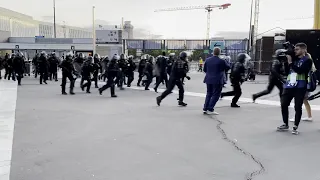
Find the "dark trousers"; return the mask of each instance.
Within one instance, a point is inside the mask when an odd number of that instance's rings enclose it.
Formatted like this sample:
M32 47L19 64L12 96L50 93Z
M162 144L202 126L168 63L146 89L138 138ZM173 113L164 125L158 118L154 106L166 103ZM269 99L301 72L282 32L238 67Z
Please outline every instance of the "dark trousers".
M7 68L5 72L5 80L7 77L9 81L10 80L12 76L12 80L16 81L15 80L15 74L13 68Z
M58 80L57 73L57 68L52 68L54 69L50 69L50 80L51 80L53 79L57 81Z
M140 86L140 84L144 75L143 72L139 72L139 76L138 80L137 85Z
M147 79L145 83L145 89L148 89L151 83L152 83L153 77L151 74L146 74L146 77Z
M288 108L293 98L294 98L295 107L294 105L295 113L295 121L294 125L298 127L301 119L302 113L302 107L306 92L307 92L306 88L287 88L289 89L284 89L283 93L281 97L281 108L282 116L284 124L288 125L289 113L289 112Z
M118 81L118 87L122 88L125 80L125 77L124 72L120 71L119 71L118 78L117 83Z
M253 95L256 100L258 98L264 96L271 93L274 87L276 86L279 90L279 94L280 98L283 92L283 83L281 81L277 80L269 80L269 83L266 90L260 92Z
M93 72L93 77L92 82L93 80L95 84L95 88L98 88L98 74L96 71L94 74Z
M108 78L107 82L104 86L100 88L101 93L102 92L109 88L110 88L111 96L115 95L115 84L113 78Z
M132 81L133 83L134 77L134 72L128 72L127 77L128 75L128 80L127 85L130 86L131 86Z
M18 85L21 85L21 81L23 77L23 72L21 72L17 73L17 76L16 76L18 83Z
M40 84L42 84L42 82L46 82L48 79L47 75L48 77L48 75L47 71L40 71Z
M161 101L162 100L171 93L175 86L177 86L179 90L179 102L183 102L184 98L184 89L183 85L181 81L181 79L170 79L168 83L168 87L167 88L162 94L160 97L161 97Z
M162 73L162 75L161 73L157 80L155 87L155 89L159 89L158 88L161 82L162 83L164 80L167 88L168 86L168 78L166 73Z
M222 91L223 85L217 84L218 85L211 84L207 84L207 92L204 106L203 110L206 111L214 111L214 108L216 104L220 97Z
M86 92L90 92L91 84L92 84L91 79L90 77L84 77L82 76L80 83L81 88L86 88ZM84 83L85 79L87 81L88 82Z
M225 97L226 96L234 96L232 100L232 104L237 104L237 103L239 99L242 94L242 92L240 82L236 82L232 83L233 87L233 91L225 92L221 93L221 96Z
M69 79L70 83L70 92L73 92L74 84L75 84L75 80L72 75L71 73L63 73L62 76L62 83L61 85L62 89L62 93L64 93L66 88L67 79Z

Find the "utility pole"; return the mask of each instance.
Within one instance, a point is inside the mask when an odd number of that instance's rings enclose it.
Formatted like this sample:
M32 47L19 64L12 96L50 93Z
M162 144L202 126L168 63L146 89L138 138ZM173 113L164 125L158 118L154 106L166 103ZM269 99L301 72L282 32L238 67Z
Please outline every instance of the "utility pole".
M53 0L53 9L54 13L53 11L54 15L54 38L56 38L56 12L55 8L56 10L55 5L55 0Z
M251 7L250 16L249 29L249 33L248 40L249 38L247 45L248 54L250 53L250 55L252 55L252 53L249 52L251 51L252 44L250 43L253 41L252 38L252 29L253 31L252 27L253 11L254 0L251 0Z
M95 6L93 6L92 9L92 26L93 30L92 28L93 40L93 54L92 54L93 56L96 52L96 39L95 24Z

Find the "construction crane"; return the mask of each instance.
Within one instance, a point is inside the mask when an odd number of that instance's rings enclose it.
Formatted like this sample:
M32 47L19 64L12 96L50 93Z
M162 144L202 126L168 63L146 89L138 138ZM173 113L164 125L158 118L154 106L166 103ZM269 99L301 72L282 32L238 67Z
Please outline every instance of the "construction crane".
M211 11L216 8L222 9L222 10L227 8L232 4L228 3L226 4L218 5L214 5L198 6L180 7L175 8L161 9L155 10L155 12L172 11L190 10L203 9L205 9L207 13L207 24L206 39L209 39L210 37L210 23Z

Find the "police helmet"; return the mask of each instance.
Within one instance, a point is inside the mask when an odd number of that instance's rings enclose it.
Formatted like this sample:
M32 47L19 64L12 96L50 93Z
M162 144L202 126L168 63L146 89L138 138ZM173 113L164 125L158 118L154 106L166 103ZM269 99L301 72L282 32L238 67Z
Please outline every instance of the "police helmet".
M180 53L179 56L181 60L186 60L187 56L187 53L183 51L183 52Z
M94 53L94 59L100 59L100 55L96 53L95 55Z
M82 58L84 58L84 55L81 53L79 53L79 57Z
M92 63L93 63L93 58L94 57L90 56L87 58L87 62Z
M242 63L244 63L250 60L251 60L251 58L248 54L244 53L239 53L241 54L238 54L237 60Z
M273 56L273 57L277 58L281 58L286 56L286 54L287 50L285 49L280 49L276 50Z
M120 56L116 54L114 54L114 57L113 55L112 60L116 60L116 61L120 59Z
M72 59L73 55L73 53L71 52L69 52L66 54L66 58Z
M44 51L43 50L40 54L40 55L45 56L46 56L46 52Z

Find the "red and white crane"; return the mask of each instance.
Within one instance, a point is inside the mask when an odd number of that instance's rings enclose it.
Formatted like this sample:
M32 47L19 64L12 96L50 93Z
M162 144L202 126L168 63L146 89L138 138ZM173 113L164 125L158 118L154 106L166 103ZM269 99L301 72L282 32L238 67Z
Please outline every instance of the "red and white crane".
M207 13L207 26L206 39L209 39L210 37L210 23L211 11L216 8L221 9L223 10L228 8L228 7L232 5L229 3L225 3L227 4L217 5L211 5L197 6L179 7L174 8L162 9L155 10L155 12L172 11L190 10L203 9L205 9Z

